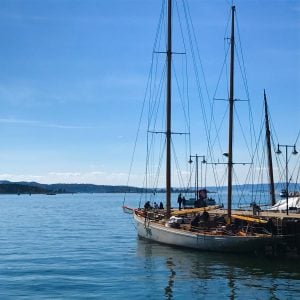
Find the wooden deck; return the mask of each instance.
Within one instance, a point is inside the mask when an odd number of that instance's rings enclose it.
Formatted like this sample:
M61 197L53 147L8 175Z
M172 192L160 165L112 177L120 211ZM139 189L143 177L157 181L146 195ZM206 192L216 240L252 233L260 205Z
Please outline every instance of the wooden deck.
M294 219L300 219L300 213L292 212L290 210L288 216L284 210L283 212L277 211L270 211L264 210L266 211L261 211L257 214L254 216L258 217L277 218L283 219L287 218ZM222 215L227 213L227 210L225 209L207 207L205 208L191 209L173 210L172 211L172 215L177 216L190 213L200 213L206 210L211 214L215 214ZM237 210L232 210L232 215L240 215L252 217L253 216L253 210L251 209L247 210L243 209L235 209Z
M260 211L256 216L266 217L273 218L278 218L282 219L286 218L295 219L300 219L300 213L297 213L289 211L289 213L287 216L286 212L274 211ZM242 215L247 216L253 216L253 211L251 210L232 210L232 214ZM221 214L226 214L226 209L215 209L209 211L210 213Z

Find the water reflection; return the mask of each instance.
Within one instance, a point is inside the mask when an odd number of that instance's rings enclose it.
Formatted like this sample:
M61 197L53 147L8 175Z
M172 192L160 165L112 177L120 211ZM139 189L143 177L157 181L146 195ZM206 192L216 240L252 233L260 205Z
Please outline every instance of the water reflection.
M229 266L228 279L228 285L230 293L229 298L232 300L234 300L236 295L236 289L234 275L234 268L230 267Z
M300 293L300 264L299 260L292 260L285 258L272 258L236 255L217 253L199 252L187 249L171 247L150 242L146 240L139 239L137 243L137 255L145 259L145 269L151 270L152 275L160 272L165 299L171 299L176 298L184 292L190 295L205 297L218 297L223 296L228 299L239 299L240 297L277 299L282 298L291 298Z
M175 270L174 272L175 267L175 263L174 265L172 258L168 258L166 261L166 265L169 270L170 270L170 274L168 280L168 284L165 289L165 298L169 300L173 298L173 291L172 289L173 287L176 274Z

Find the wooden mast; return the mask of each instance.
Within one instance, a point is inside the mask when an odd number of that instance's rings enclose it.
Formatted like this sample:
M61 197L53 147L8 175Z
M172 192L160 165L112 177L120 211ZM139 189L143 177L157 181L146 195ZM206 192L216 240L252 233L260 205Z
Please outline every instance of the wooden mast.
M231 47L230 66L230 78L229 111L229 133L228 156L228 186L227 203L227 207L229 222L231 222L231 215L232 193L232 180L233 158L232 160L233 154L233 120L234 98L234 48L235 44L234 31L234 22L235 6L232 6L231 34L230 43Z
M171 71L172 49L172 25L171 21L172 13L172 1L168 0L168 5L167 28L167 49L166 53L167 65L167 80L166 103L166 205L167 217L170 217L171 213Z
M269 187L270 191L271 203L273 205L275 205L276 202L275 197L275 188L274 184L273 167L272 159L271 144L271 137L269 125L268 111L267 100L265 90L264 91L264 96L265 116L265 122L267 150L268 161L269 181Z

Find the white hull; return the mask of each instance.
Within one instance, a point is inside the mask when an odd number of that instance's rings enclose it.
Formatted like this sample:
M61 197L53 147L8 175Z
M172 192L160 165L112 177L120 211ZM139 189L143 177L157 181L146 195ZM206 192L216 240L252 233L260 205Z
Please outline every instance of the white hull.
M153 241L165 244L196 249L206 251L239 253L242 252L252 252L262 250L267 246L271 245L275 242L275 238L268 236L240 236L216 235L192 232L192 231L167 227L159 223L146 220L145 223L145 218L134 213L134 217L137 227L137 231L139 236Z
M289 209L293 208L300 209L300 196L295 196L297 197L289 197L288 202ZM283 200L278 201L275 205L270 208L270 210L280 210L278 211L284 210L282 211L286 210L287 206L286 199L281 199Z

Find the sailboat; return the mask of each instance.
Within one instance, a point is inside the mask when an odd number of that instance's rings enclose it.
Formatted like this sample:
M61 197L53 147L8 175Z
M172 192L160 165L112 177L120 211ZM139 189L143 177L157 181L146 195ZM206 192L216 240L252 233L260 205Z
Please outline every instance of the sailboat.
M166 60L166 128L164 133L166 146L165 155L166 159L165 192L166 197L165 202L165 209L152 208L148 203L144 208L132 209L134 221L135 220L138 236L149 240L169 245L191 248L206 251L237 252L253 252L261 250L270 245L273 245L278 239L271 223L271 220L252 216L239 215L232 212L233 168L233 125L234 91L234 53L235 31L234 25L235 11L235 6L231 6L230 69L229 112L229 135L227 159L226 163L228 172L227 197L227 209L219 211L218 213L212 213L218 206L176 210L175 212L171 207L171 197L172 193L171 182L171 156L172 144L171 137L174 132L171 127L171 119L172 87L171 83L172 73L172 57L173 53L172 44L172 0L167 0L167 31Z
M296 212L300 211L300 192L296 191L288 193L288 188L281 190L280 195L282 199L276 202L275 195L275 191L273 171L273 167L271 149L271 135L269 126L268 107L266 94L264 90L264 98L265 114L266 136L267 151L269 176L270 188L271 206L268 210L275 211L285 211L290 210ZM296 150L295 144L292 152L294 155L299 153ZM287 188L288 187L288 183L286 183Z

